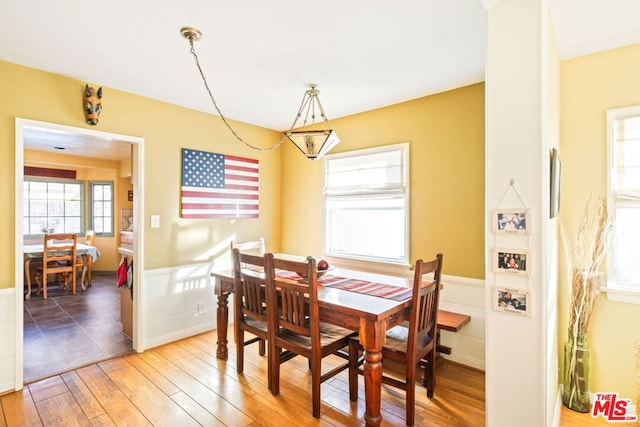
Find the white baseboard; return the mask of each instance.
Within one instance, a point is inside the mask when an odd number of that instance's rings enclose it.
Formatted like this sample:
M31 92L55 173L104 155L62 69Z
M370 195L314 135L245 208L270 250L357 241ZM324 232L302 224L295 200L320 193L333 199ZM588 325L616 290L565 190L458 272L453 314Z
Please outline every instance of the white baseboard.
M480 359L474 358L467 355L461 354L455 352L450 355L441 355L447 360L448 360L483 371L485 371L485 361Z
M144 342L144 348L149 349L170 343L206 332L213 330L216 328L215 322L207 322L209 323L197 325L191 328L185 329L161 336L154 337Z

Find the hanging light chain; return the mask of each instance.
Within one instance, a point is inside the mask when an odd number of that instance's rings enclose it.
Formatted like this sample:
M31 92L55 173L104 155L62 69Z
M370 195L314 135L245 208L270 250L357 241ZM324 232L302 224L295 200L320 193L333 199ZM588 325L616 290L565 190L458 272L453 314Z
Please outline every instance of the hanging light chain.
M217 112L226 126L238 141L255 150L266 151L277 148L286 141L284 133L279 142L269 147L264 148L255 146L247 142L239 136L227 121L226 117L222 113L215 100L211 90L210 89L201 66L196 52L194 46L194 36L189 35L185 35L189 42L190 48L190 52L193 56L197 67L206 90Z

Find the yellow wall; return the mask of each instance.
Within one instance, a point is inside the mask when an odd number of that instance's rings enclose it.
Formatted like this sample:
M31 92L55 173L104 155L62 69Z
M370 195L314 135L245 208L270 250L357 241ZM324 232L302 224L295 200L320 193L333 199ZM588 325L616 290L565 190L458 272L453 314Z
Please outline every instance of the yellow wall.
M119 91L103 86L103 111L98 126L86 125L82 108L82 90L86 82L97 87L99 83L81 81L0 61L0 175L1 182L0 203L4 208L0 212L0 255L4 268L0 269L0 288L14 287L14 234L15 166L14 133L16 117L141 137L145 139L145 196L143 202L147 217L142 220L145 231L145 269L154 269L192 263L214 258L222 252L211 253L211 249L233 236L243 240L264 236L269 247L277 250L279 246L280 188L280 150L260 152L248 149L234 139L219 117ZM255 158L260 161L260 218L236 220L186 220L179 217L181 147ZM280 133L250 125L231 121L242 137L258 146L268 146L280 141ZM161 229L150 229L148 214L161 215ZM206 96L203 92L192 96ZM297 159L303 164L307 160Z
M341 143L331 152L334 153L403 142L410 142L410 263L419 258L426 259L441 251L444 255L444 274L484 279L484 84L481 83L339 119L330 119L331 126L341 138ZM283 149L282 191L283 209L283 230L282 239L283 251L292 253L317 254L322 251L322 188L323 182L321 161L301 163L296 160L303 155L290 144Z
M560 218L569 233L570 241L574 241L576 224L588 199L606 195L607 172L606 157L606 110L640 104L640 80L637 75L640 68L640 44L630 46L566 61L561 65L561 138L559 154L562 161L561 207ZM604 294L599 296L590 327L591 357L591 391L596 392L617 391L622 397L633 399L636 394L635 343L640 337L640 305L625 303L609 302ZM559 339L561 344L566 340L568 316L569 286L566 274L566 262L561 258Z

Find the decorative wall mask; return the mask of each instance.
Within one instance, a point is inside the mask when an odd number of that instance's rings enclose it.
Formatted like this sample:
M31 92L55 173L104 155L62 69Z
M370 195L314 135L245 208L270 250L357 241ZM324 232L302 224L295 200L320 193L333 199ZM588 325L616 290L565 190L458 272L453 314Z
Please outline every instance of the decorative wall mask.
M84 108L86 120L88 124L97 126L102 107L101 105L102 91L101 86L97 91L92 87L85 85L84 98Z

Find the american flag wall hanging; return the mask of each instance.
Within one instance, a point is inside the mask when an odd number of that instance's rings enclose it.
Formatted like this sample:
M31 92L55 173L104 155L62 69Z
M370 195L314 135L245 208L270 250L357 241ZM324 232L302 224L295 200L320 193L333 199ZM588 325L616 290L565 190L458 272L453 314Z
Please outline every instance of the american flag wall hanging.
M259 194L259 165L258 160L182 148L182 157L181 214L183 218L258 218L259 214L258 198Z

